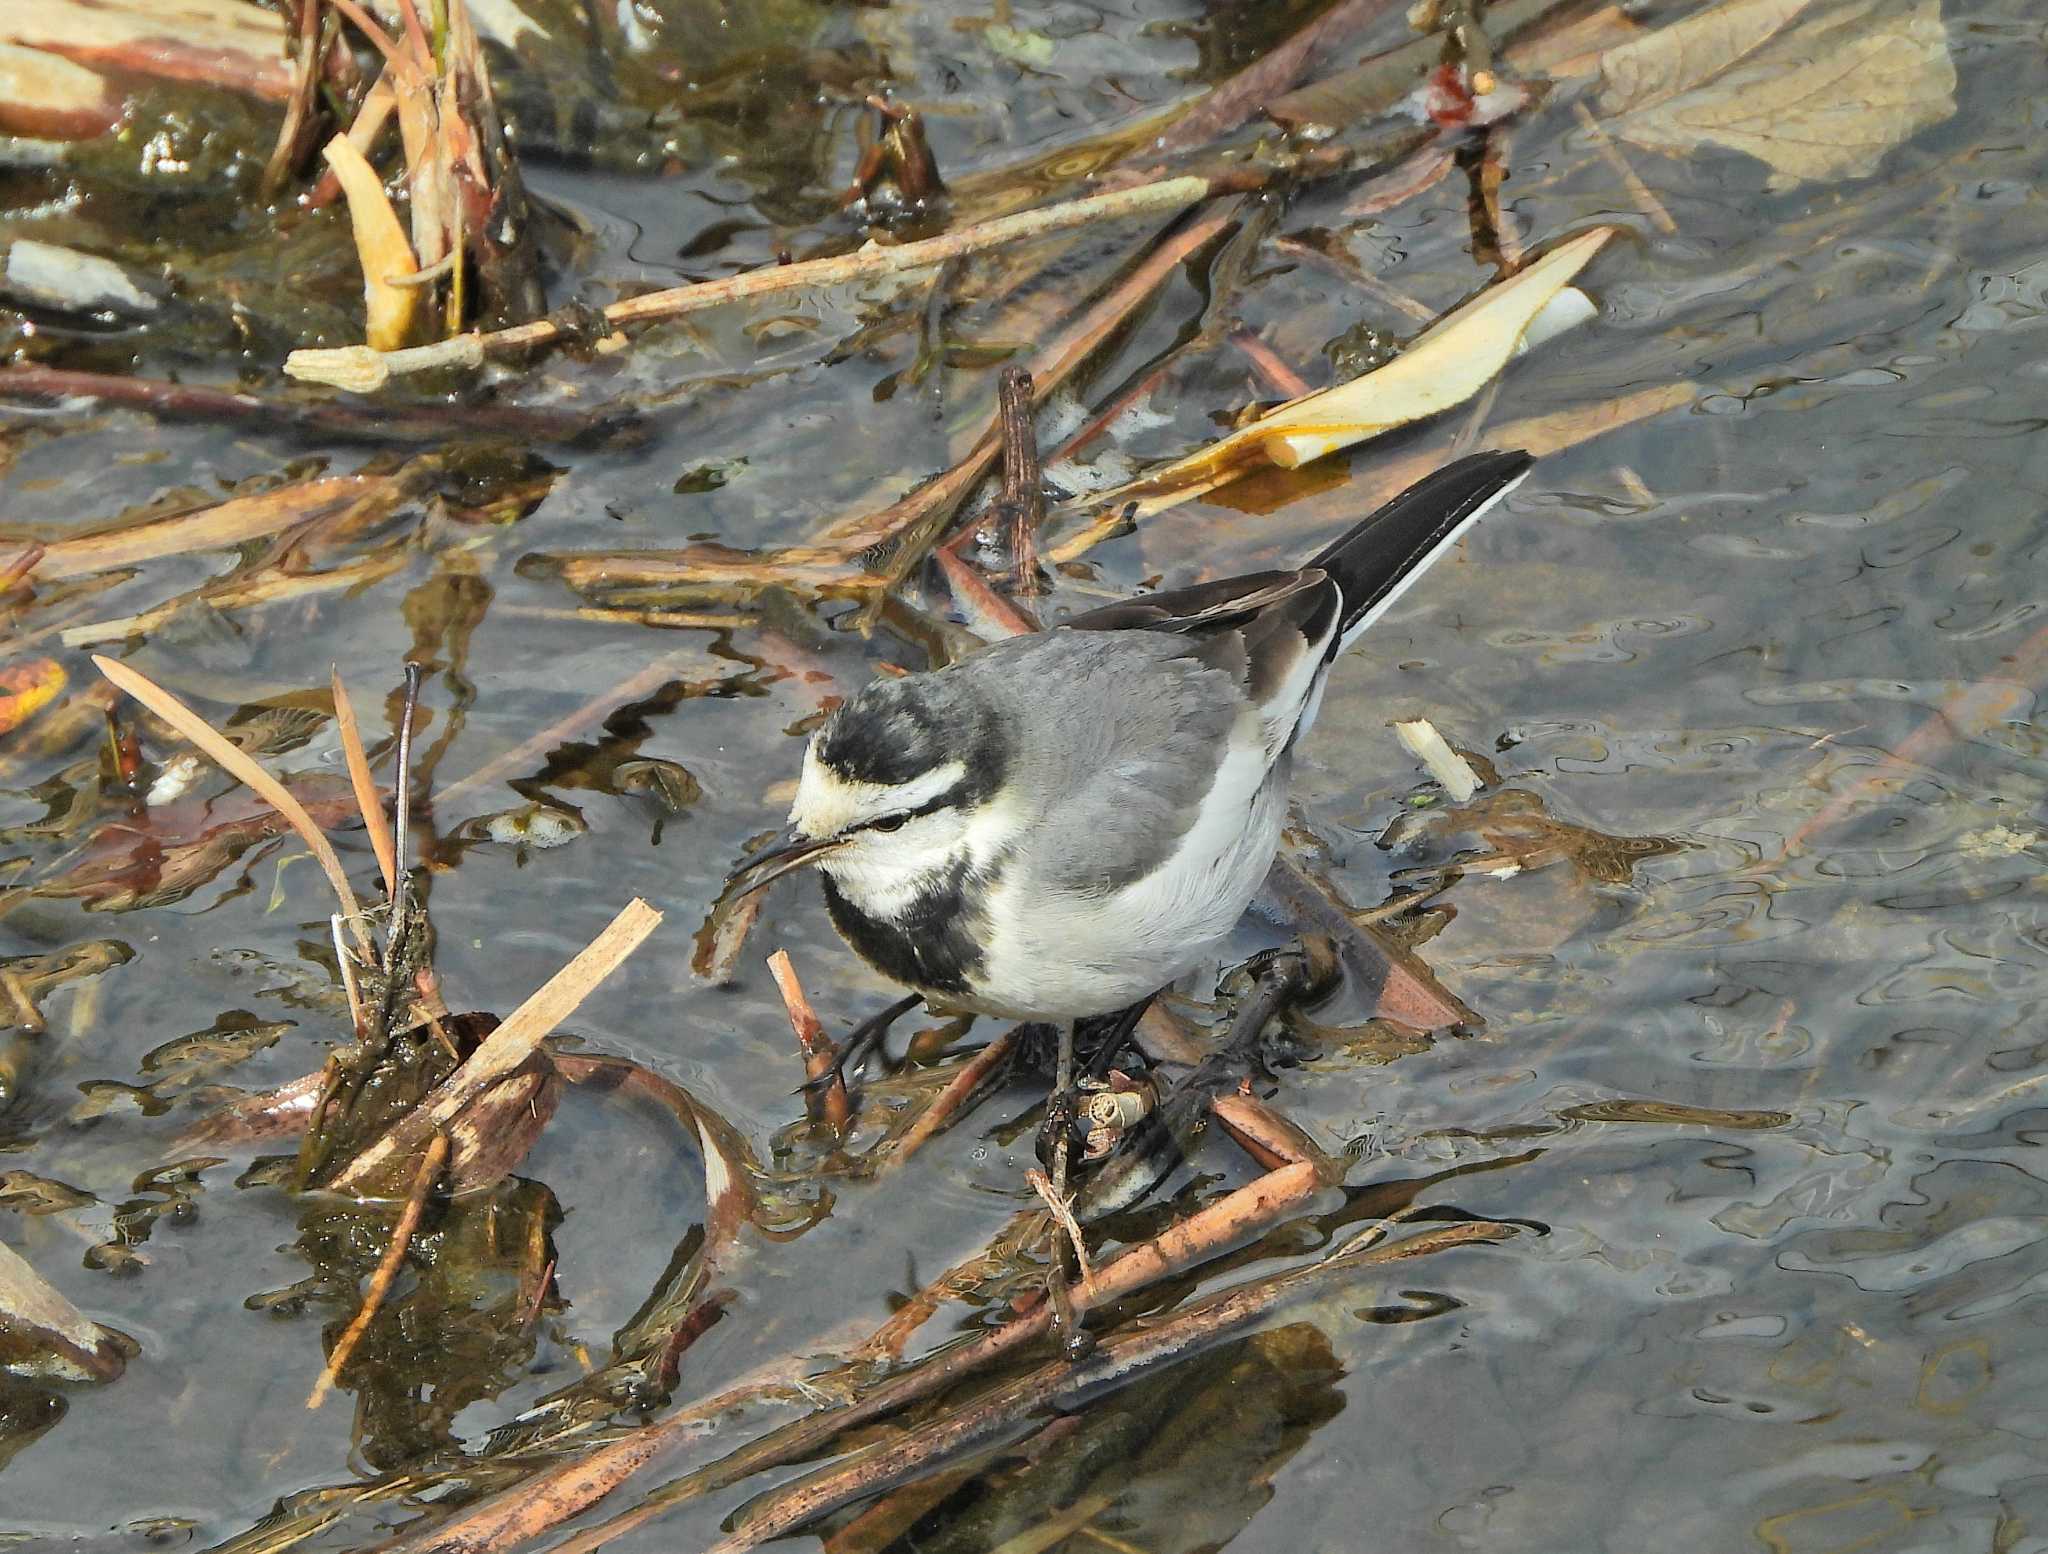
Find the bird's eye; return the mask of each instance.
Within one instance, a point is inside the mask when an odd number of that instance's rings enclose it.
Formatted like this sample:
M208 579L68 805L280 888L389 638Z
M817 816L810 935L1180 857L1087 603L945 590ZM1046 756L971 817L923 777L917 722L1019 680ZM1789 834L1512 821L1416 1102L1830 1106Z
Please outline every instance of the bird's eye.
M895 832L903 827L909 817L904 813L882 816L868 823L868 829L879 832Z

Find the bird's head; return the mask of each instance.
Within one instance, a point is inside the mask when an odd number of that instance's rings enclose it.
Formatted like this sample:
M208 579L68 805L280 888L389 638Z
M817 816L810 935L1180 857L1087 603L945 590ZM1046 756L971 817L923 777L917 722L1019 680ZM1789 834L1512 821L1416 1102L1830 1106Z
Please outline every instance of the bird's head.
M915 893L922 880L962 859L976 862L994 833L1007 744L1000 721L970 685L940 672L874 682L837 710L815 734L807 750L787 830L730 879L728 891L745 894L800 866L815 863L844 888L877 903Z

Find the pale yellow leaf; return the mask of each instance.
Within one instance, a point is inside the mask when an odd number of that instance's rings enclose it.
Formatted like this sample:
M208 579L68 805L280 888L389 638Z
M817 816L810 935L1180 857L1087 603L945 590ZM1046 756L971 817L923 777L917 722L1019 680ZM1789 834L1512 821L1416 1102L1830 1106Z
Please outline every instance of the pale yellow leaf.
M367 314L366 342L373 350L394 350L406 344L421 295L420 287L391 284L393 278L415 274L418 266L411 246L377 175L358 149L344 137L334 137L323 148L323 155L337 176L348 204L354 237L363 273Z
M1610 126L1617 135L1651 149L1680 154L1706 142L1755 156L1773 169L1770 188L1786 189L1806 180L1837 180L1871 175L1887 151L1954 113L1956 77L1937 0L1853 0L1847 3L1809 9L1792 25L1707 82L1618 117Z
M1561 243L1514 275L1481 293L1420 335L1392 363L1352 381L1290 403L1247 429L1273 462L1289 469L1394 427L1438 413L1471 398L1508 363L1534 321L1612 235L1613 228L1597 228Z
M1089 498L1091 510L1134 507L1134 517L1158 511L1223 484L1264 463L1294 468L1402 425L1429 417L1472 398L1521 350L1531 326L1615 231L1604 227L1578 234L1451 312L1417 338L1391 363L1352 381L1290 401L1254 423L1132 483Z

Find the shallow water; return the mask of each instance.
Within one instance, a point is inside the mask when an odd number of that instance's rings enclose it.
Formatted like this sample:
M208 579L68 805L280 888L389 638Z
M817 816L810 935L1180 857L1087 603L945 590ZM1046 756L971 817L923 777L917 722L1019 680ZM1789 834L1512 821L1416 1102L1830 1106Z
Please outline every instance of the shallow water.
M2041 21L2023 0L1943 11L1959 107L1862 178L1775 191L1753 158L1623 150L1679 228L1660 234L1558 91L1514 126L1505 207L1531 244L1603 220L1627 229L1582 277L1600 317L1511 367L1491 402L1366 446L1348 464L1181 508L1094 552L1045 612L1302 555L1376 499L1382 464L1489 442L1502 425L1688 383L1695 400L1555 453L1334 675L1296 794L1338 887L1361 907L1516 832L1508 794L1444 810L1386 725L1423 714L1569 831L1535 869L1467 872L1434 907L1419 953L1479 1019L1471 1030L1403 1040L1340 1001L1275 1100L1331 1150L1360 1140L1343 1186L1179 1296L1305 1261L1373 1214L1495 1218L1526 1232L1341 1286L1089 1409L1036 1470L988 1463L890 1547L984 1550L1092 1504L1089 1526L1034 1549L2048 1550L2048 1206L2042 807L2048 299ZM986 423L995 373L977 362L907 382L918 330L859 332L927 305L917 279L699 316L591 364L553 357L502 397L579 408L628 393L651 406L639 446L526 450L554 473L517 522L484 522L455 495L356 544L390 566L354 588L227 612L190 610L121 653L210 714L323 702L330 662L352 687L374 744L395 725L397 664L425 664L422 789L434 795L429 900L452 1004L507 1012L639 894L668 920L568 1027L682 1084L775 1164L802 1167L797 1053L760 955L786 947L835 1034L893 996L834 939L811 887L777 892L732 990L692 979L689 937L747 840L775 824L812 714L915 646L830 629L843 604L710 631L583 617L540 553L801 539L948 463ZM655 1109L574 1089L493 1211L474 1279L396 1338L387 1385L303 1406L356 1287L306 1289L305 1205L242 1176L248 1152L161 1175L210 1084L256 1089L308 1072L341 1037L321 882L293 843L262 840L177 900L111 913L47 894L13 899L0 930L9 958L116 940L127 959L44 996L22 1097L0 1119L0 1238L140 1352L108 1387L0 1386L0 1536L32 1546L216 1546L298 1491L448 1462L604 1358L704 1216L698 1148ZM888 65L953 181L1080 137L1240 66L1306 12L1017 3L1023 66L942 5L777 11L670 174L536 161L531 181L584 232L557 292L594 298L736 270L852 232L832 198L852 172L855 105ZM743 1233L721 1317L685 1354L677 1396L694 1399L843 1327L862 1332L1029 1206L1030 1133L1003 1129L1043 1092L1019 1081L891 1178L790 1177L792 1237ZM354 470L367 450L97 409L6 409L0 501L10 532L54 533L170 491L277 473L296 457ZM1484 283L1458 174L1372 218L1347 216L1355 179L1301 186L1277 213L1273 236L1332 241L1433 313ZM1328 379L1322 344L1362 321L1405 336L1414 319L1284 245L1258 249L1230 308L1313 384ZM0 816L17 884L58 878L87 831L37 832L99 735L39 747L34 724L7 739ZM1227 346L1181 366L1117 440L1138 460L1186 452L1260 389ZM966 302L945 325L959 344L1030 338L1141 241L1127 226L1061 245L1017 312ZM125 583L17 618L16 637L89 681L85 654L29 632L138 613L219 573L230 556L151 561ZM1209 279L1199 260L1172 281L1082 389L1097 404L1199 320ZM748 1482L621 1537L621 1551L699 1548L765 1482ZM53 359L231 376L196 346L120 338L62 344ZM142 1067L167 1041L284 1023L242 1061ZM1185 1208L1256 1172L1215 1138L1164 1195ZM545 1243L563 1303L532 1324L446 1321L448 1312L516 1310ZM395 1496L337 1520L313 1545L364 1548L420 1511ZM562 845L476 838L465 823L538 801ZM63 225L35 178L4 180L10 233ZM337 736L320 718L273 764L339 774ZM676 762L700 791L672 813L623 762ZM477 786L454 785L597 700L599 712ZM952 1306L918 1345L994 1320L997 1307ZM652 61L705 46L679 11ZM346 317L344 265L306 315ZM337 839L359 882L375 871L355 830ZM50 1183L88 1196L34 1213ZM502 496L504 466L464 490Z

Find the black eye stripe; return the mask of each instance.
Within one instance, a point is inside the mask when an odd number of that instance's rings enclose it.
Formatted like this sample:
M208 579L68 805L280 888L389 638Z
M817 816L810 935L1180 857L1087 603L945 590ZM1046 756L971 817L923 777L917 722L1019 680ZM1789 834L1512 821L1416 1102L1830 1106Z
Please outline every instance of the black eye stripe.
M962 795L963 784L956 785L913 809L884 815L863 823L854 829L880 832L885 834L898 830L911 819L920 818L958 803Z

